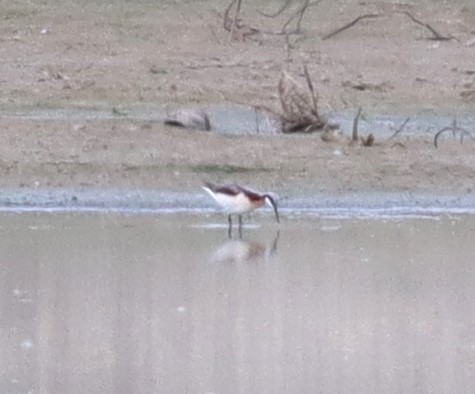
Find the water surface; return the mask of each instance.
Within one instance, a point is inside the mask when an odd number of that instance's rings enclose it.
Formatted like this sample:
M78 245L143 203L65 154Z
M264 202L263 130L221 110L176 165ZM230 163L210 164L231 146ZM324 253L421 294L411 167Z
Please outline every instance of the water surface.
M316 216L286 217L279 229L266 214L247 220L241 240L235 230L233 240L227 238L226 218L215 214L135 215L88 213L2 213L0 223L0 348L0 393L287 393L475 392L475 311L472 304L475 294L475 216L435 216L424 219L326 219Z
M117 119L135 121L162 122L175 110L163 106L130 105L118 108L61 108L23 107L0 107L0 117L19 119L79 121L83 120L96 121ZM213 132L225 134L256 134L271 135L280 133L280 127L276 118L264 112L257 112L253 107L216 105L203 108L209 115ZM432 137L438 130L451 125L456 118L458 126L470 130L475 120L474 114L440 114L429 111L420 111L411 115L409 120L404 127L403 135L414 137ZM405 121L408 115L370 114L365 114L360 121L359 130L363 133L374 133L379 138L389 138ZM331 121L340 124L341 129L349 133L352 128L353 120L357 109L353 113L324 114Z

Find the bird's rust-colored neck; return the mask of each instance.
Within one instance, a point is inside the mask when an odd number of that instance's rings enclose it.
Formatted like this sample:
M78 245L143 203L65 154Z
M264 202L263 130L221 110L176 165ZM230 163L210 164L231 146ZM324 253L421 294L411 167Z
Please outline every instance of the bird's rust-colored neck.
M262 195L248 190L243 188L241 188L242 190L242 192L250 201L255 202L260 202L264 203L265 201L265 195Z

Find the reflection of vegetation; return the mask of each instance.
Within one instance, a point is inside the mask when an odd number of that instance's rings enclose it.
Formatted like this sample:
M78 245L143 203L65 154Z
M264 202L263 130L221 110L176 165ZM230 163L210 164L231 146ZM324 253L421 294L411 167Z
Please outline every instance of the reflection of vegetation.
M194 172L211 173L224 173L226 174L243 173L268 172L271 169L263 167L251 167L253 168L232 165L226 164L199 164L190 167Z

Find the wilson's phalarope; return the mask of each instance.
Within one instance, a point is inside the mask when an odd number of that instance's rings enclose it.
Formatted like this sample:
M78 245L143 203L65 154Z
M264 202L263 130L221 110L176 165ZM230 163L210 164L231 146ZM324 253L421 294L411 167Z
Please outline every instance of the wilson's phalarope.
M262 206L267 203L274 209L276 219L278 223L280 223L277 205L273 197L268 194L261 194L238 185L226 185L218 186L208 182L206 182L203 188L223 209L228 215L229 229L229 233L231 233L232 223L231 215L238 215L239 219L239 227L241 230L242 222L242 214L252 211Z

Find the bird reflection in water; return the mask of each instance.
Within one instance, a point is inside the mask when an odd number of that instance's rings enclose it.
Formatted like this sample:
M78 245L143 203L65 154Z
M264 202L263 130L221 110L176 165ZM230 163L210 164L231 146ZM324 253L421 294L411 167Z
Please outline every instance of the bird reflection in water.
M239 239L229 239L217 248L213 253L210 260L217 262L226 262L239 263L255 261L265 261L271 258L276 254L278 241L280 235L280 231L277 231L275 236L272 242L268 244L262 242L245 240L240 237Z

